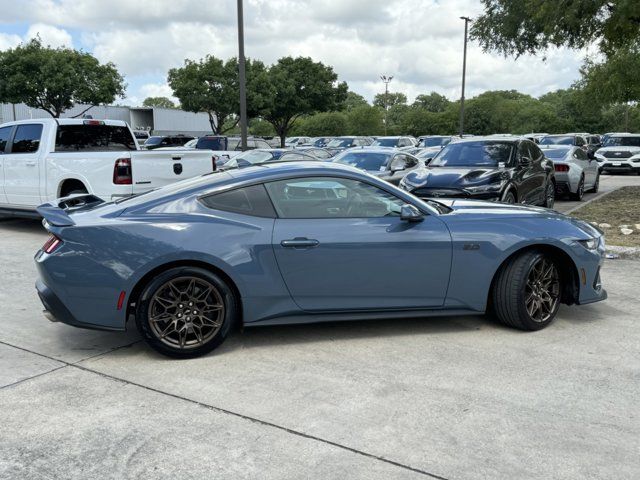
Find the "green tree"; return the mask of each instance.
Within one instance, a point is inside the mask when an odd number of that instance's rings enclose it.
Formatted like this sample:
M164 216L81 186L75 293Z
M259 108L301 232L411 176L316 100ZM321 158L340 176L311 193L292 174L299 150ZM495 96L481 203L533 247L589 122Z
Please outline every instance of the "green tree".
M145 107L154 107L170 109L174 109L178 108L172 100L166 97L161 96L159 97L146 97L142 104Z
M384 118L383 112L379 108L367 105L356 107L346 113L347 118L348 134L353 135L379 135L384 131L383 116Z
M341 112L321 112L304 119L303 126L304 124L304 135L313 136L337 136L344 135L348 128L346 115Z
M415 99L413 103L413 107L419 107L426 110L430 112L444 112L451 102L443 95L439 94L433 91L431 93L418 95Z
M268 77L271 94L265 104L260 116L272 124L281 140L282 148L288 132L300 116L312 114L318 112L333 110L346 99L347 89L346 83L337 83L337 76L331 67L304 57L283 57L277 63L270 67Z
M186 60L183 67L171 69L168 74L168 82L174 94L179 100L183 109L187 111L207 113L212 131L216 134L220 134L233 130L239 121L239 90L238 67L237 59L233 58L225 62L213 56L208 56L198 61ZM264 102L270 91L266 79L266 70L263 63L258 61L252 61L248 59L246 63L247 93L247 113L248 117L257 116L264 106Z
M258 118L254 118L249 121L248 125L248 129L251 135L260 136L274 136L276 132L273 127L270 123L262 119Z
M356 107L361 106L368 106L369 104L366 99L362 96L352 91L348 91L345 99L339 107L339 110L344 110L348 111Z
M617 49L630 46L640 35L640 2L636 0L574 0L560 3L556 0L482 0L485 12L473 22L471 29L471 38L477 40L484 49L497 51L506 55L514 55L518 56L528 53L534 54L551 46L579 49L598 41L601 51L608 55Z
M124 97L125 86L123 78L112 63L102 64L90 54L67 48L58 48L44 47L39 39L34 39L29 42L0 53L0 103L24 103L33 108L40 108L56 118L77 103L87 104L91 106L111 103L118 97Z
M626 104L627 108L624 115L625 121L625 130L628 130L629 114L632 104L640 100L640 46L637 44L630 48L621 48L610 55L604 62L598 63L590 60L586 61L582 69L582 78L579 84L584 90L585 94L592 99L596 99L599 104Z
M387 94L383 93L376 94L374 98L373 105L383 108L387 107L388 108L397 105L406 105L407 101L407 97L404 93L398 92L388 92Z

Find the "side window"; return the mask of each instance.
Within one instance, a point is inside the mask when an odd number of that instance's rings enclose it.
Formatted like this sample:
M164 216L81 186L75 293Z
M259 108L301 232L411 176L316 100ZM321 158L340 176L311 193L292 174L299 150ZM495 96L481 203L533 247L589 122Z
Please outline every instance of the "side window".
M584 161L588 160L587 154L586 154L584 150L580 149L576 149L573 155L574 157L575 158L579 160L584 160Z
M355 180L332 177L305 177L266 183L265 185L279 218L301 219L306 218L376 218L390 216L399 216L402 206L405 202L391 194L377 187Z
M255 140L256 148L271 148L269 144L266 141L262 140Z
M16 132L12 144L11 153L32 153L37 151L39 147L43 126L40 124L29 124L25 125L17 125Z
M403 155L406 161L407 168L412 168L416 166L418 164L418 160L415 158L409 155Z
M580 136L576 137L576 146L583 146L585 145L585 141L583 137L578 137Z
M8 140L10 135L13 128L12 126L10 126L6 127L0 128L0 154L4 154Z
M541 160L543 156L542 152L539 147L532 142L528 142L528 147L530 151L532 159L537 161Z
M224 211L260 217L275 218L276 216L271 203L263 185L254 185L212 195L201 199L202 203L209 208Z

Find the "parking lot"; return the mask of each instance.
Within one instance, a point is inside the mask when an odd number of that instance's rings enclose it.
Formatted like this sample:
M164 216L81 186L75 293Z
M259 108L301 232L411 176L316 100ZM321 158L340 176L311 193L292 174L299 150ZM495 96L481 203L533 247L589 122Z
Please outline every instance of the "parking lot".
M47 237L38 221L7 219L0 221L0 422L0 478L368 478L638 478L640 474L640 421L637 410L640 387L640 336L638 322L640 271L636 260L608 260L602 278L610 298L605 302L579 307L561 307L559 318L548 328L531 334L506 328L481 317L464 317L357 322L248 329L234 334L212 355L182 362L161 357L143 344L133 329L126 334L83 330L46 321L33 286L36 276L32 257ZM600 195L622 185L640 185L640 176L602 176ZM579 202L557 202L557 210L568 211Z

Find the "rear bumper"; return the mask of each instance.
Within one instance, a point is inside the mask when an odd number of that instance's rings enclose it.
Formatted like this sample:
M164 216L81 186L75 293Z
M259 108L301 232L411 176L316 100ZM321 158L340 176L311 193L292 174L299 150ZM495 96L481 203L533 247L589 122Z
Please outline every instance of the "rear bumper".
M96 330L117 331L122 331L122 329L90 324L79 321L69 310L58 297L42 280L38 279L35 286L39 297L44 307L43 313L46 318L51 321L64 323L76 327Z

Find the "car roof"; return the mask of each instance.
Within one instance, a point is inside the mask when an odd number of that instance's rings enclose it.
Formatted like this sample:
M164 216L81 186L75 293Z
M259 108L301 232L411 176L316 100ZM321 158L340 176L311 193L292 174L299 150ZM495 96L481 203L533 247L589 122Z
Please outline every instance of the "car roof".
M482 141L496 141L509 142L514 143L523 140L527 140L522 137L518 136L512 136L496 135L494 136L484 136L464 137L455 141L455 144L475 142Z

